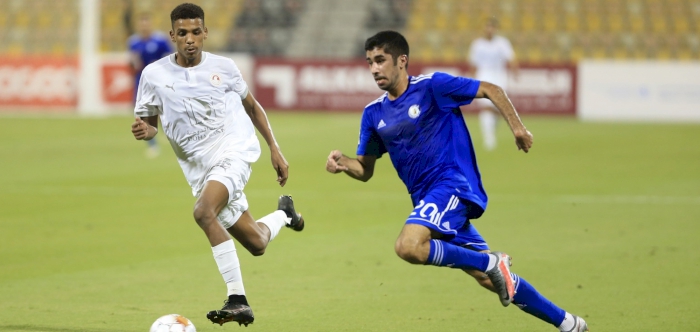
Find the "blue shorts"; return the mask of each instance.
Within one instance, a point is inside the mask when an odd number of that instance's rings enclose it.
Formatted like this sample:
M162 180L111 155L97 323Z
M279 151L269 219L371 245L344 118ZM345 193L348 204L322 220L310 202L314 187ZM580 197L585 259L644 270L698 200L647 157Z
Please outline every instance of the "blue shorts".
M485 250L489 250L487 243L468 219L468 211L474 205L469 201L455 195L455 188L445 187L439 187L432 190L422 199L418 203L406 221L406 224L417 224L425 226L438 233L442 234L441 239L449 243L479 251Z

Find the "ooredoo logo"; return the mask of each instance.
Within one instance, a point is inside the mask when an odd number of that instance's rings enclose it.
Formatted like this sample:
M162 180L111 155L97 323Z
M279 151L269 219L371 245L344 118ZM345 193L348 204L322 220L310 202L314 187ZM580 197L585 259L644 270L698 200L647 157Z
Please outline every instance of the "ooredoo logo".
M67 105L74 104L77 99L77 68L70 65L63 65L59 66L49 65L2 65L0 68L0 104L40 105L53 104L58 103L62 105Z

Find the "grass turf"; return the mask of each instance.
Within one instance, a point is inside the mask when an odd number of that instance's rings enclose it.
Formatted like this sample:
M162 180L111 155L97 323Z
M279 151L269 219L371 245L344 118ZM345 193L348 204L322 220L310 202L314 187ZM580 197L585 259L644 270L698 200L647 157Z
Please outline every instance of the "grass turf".
M191 217L193 198L166 140L159 136L163 155L151 161L144 157L145 144L131 139L129 116L100 119L62 118L1 118L0 128L0 331L145 331L158 316L175 312L190 318L200 331L236 330L238 325L211 326L203 314L220 307L226 291L206 240ZM487 154L477 145L477 156L491 204L485 215L474 223L493 248L513 255L515 271L564 308L587 319L593 331L699 331L699 290L693 286L700 276L700 153L700 125L592 124L565 118L524 118L536 138L532 152L526 155L516 150L505 125L499 126L499 149ZM291 166L288 187L279 189L265 148L246 190L253 215L260 218L275 208L278 194L292 194L308 225L300 235L284 229L262 257L253 257L239 246L245 286L257 318L250 331L535 331L556 330L514 308L503 309L495 296L482 289L465 274L452 269L408 265L395 256L392 245L412 205L386 156L380 160L374 177L368 184L324 172L325 157L334 147L354 156L360 114L270 113L274 131ZM480 143L475 118L469 119L476 143Z

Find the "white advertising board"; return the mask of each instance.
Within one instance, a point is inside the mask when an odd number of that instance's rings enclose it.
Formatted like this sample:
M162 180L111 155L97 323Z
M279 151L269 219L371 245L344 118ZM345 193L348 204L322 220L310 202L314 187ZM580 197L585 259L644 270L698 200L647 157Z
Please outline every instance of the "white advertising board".
M700 122L700 62L630 61L601 61L585 60L579 63L578 88L578 118L588 121L630 121L663 122Z

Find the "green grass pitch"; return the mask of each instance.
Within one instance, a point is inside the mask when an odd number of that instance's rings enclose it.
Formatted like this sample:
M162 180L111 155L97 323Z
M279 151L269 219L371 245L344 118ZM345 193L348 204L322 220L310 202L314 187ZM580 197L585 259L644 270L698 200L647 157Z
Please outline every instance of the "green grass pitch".
M0 331L145 331L161 314L178 313L191 319L199 331L242 330L236 325L214 326L205 319L205 312L221 307L226 291L204 236L191 217L193 198L167 142L159 136L163 155L152 161L144 157L145 144L131 139L129 116L98 119L0 117ZM700 288L700 159L700 125L590 124L567 118L523 118L536 139L530 154L517 151L505 125L499 126L499 148L491 153L483 152L476 119L468 116L490 205L485 215L474 223L492 247L513 255L515 270L561 307L586 318L592 331L700 331ZM367 183L324 172L327 153L336 147L353 156L359 128L359 114L270 113L274 131L290 164L290 179L286 188L278 188L265 146L246 190L253 215L260 218L275 208L279 194L292 194L308 225L302 234L284 229L262 257L254 257L238 246L245 286L257 320L244 331L553 331L557 330L513 307L502 308L496 296L482 289L463 272L444 268L408 265L395 256L392 246L412 205L388 158L380 159L374 178Z

